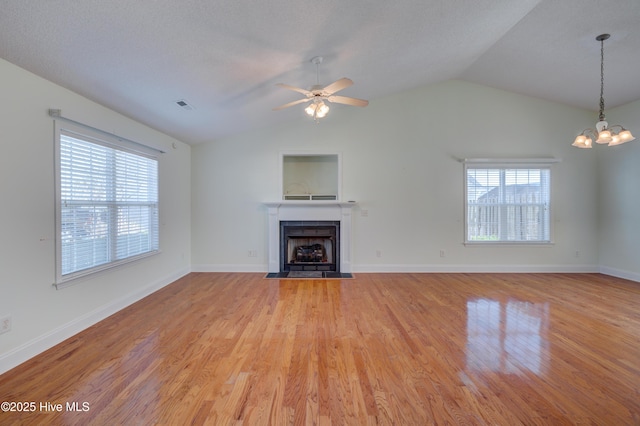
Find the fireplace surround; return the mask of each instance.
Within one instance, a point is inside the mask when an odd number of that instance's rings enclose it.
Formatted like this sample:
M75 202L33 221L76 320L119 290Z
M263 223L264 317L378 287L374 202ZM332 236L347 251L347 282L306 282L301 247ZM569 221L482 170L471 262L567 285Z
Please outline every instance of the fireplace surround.
M353 202L323 201L283 201L265 203L268 213L268 271L270 276L279 277L295 272L327 277L349 277L351 273L352 245L351 241L352 223L352 208L357 204ZM291 226L294 235L289 235L290 243L282 240L282 226ZM290 262L287 258L288 250L297 254L298 248L300 253L299 261ZM316 233L316 235L303 235L305 234ZM335 232L334 237L330 232Z

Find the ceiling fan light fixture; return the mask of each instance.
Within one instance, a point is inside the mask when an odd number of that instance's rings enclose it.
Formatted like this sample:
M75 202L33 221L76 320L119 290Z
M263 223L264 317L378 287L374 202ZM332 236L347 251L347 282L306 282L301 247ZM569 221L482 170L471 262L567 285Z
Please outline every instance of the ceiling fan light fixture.
M312 117L314 116L316 109L316 105L314 104L309 104L305 109L306 114Z
M329 111L329 106L325 104L325 103L321 101L318 106L317 108L316 115L317 116L321 118L325 116Z
M326 116L330 109L328 105L327 105L321 100L316 100L305 108L306 114L313 118L317 121L317 120Z
M361 107L365 107L369 104L367 100L360 99L344 96L335 96L336 93L352 85L353 81L347 78L342 78L324 87L319 84L319 77L318 66L322 61L322 57L314 57L311 61L316 67L316 84L308 90L280 83L277 86L303 94L306 98L291 102L272 109L279 110L303 103L310 102L304 109L305 113L312 118L318 123L320 119L325 117L329 113L330 107L323 101Z
M636 139L630 131L619 125L608 126L608 122L605 120L604 107L604 42L611 36L608 34L601 34L595 38L601 43L601 75L599 120L594 129L586 129L573 141L572 146L580 148L592 148L593 138L597 144L606 144L609 146L619 145Z

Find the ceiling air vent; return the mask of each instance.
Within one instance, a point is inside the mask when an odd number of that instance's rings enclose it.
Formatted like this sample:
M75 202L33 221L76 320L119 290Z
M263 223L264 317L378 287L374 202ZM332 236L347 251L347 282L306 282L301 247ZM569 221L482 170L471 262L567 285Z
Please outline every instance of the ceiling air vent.
M183 99L175 102L179 107L185 110L190 111L194 109L194 107L192 106Z

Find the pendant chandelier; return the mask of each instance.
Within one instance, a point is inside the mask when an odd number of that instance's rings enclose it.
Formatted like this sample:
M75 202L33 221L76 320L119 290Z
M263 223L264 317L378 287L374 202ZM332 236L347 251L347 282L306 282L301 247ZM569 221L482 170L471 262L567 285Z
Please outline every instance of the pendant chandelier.
M610 34L601 34L595 38L601 43L601 76L599 120L594 129L593 128L585 129L575 140L572 145L579 148L592 148L593 142L600 144L608 144L608 146L613 146L622 144L631 141L635 139L631 132L620 125L614 125L610 126L606 120L604 112L604 41L610 37Z

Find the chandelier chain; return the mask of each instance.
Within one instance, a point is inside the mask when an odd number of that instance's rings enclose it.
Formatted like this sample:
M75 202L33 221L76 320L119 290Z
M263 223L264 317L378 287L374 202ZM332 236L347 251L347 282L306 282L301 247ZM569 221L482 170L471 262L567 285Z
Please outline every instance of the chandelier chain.
M601 40L601 79L600 98L600 102L599 121L604 121L605 119L604 110L605 106L604 101L604 39Z

